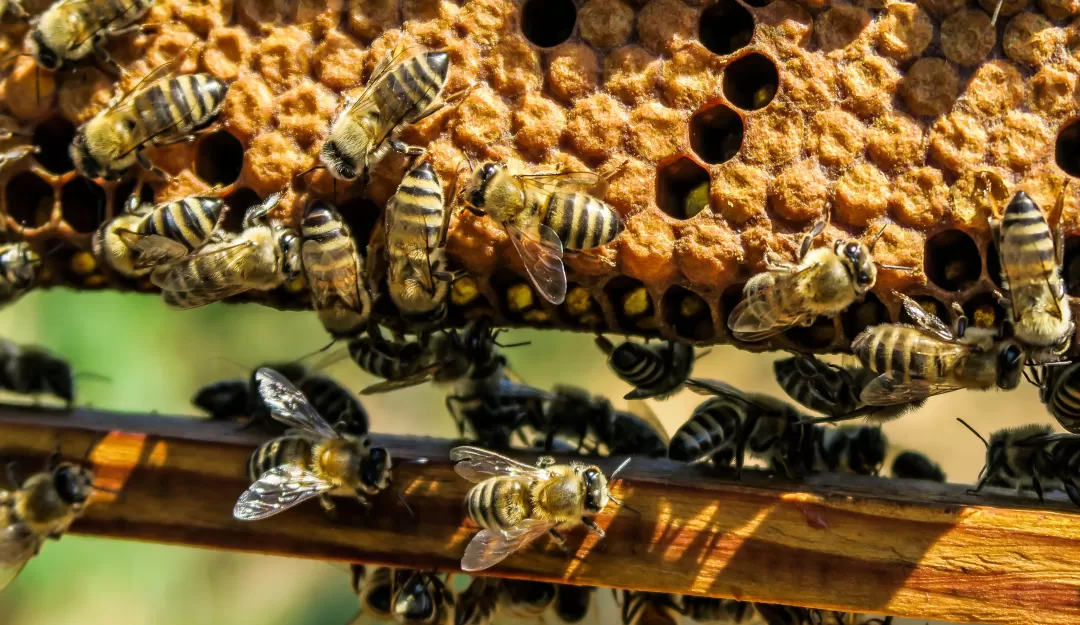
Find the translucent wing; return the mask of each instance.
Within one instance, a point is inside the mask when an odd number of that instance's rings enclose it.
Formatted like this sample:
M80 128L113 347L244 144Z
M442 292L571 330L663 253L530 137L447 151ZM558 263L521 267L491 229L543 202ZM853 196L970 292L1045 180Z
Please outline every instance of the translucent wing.
M693 392L700 395L713 396L713 395L724 396L739 399L745 399L745 394L737 388L731 385L718 380L697 378L688 378L686 382L686 387Z
M467 547L461 562L461 569L466 572L484 570L500 562L508 556L549 531L556 526L555 521L528 519L508 530L500 530L484 529L477 533Z
M367 395L387 392L421 384L431 379L435 372L439 369L439 365L433 365L418 372L400 379L394 380L386 380L367 387L362 390L361 394Z
M468 446L463 446L450 449L450 459L458 462L454 469L460 476L474 483L478 483L492 477L505 476L522 476L534 479L547 479L550 475L547 470L525 464L493 452L476 447Z
M373 146L382 145L400 123L413 113L419 113L414 102L428 100L433 90L441 89L441 84L425 86L422 93L408 98L396 98L390 102L376 102L375 87L390 73L401 64L416 54L421 54L425 50L418 46L396 49L392 58L385 58L377 64L363 92L351 105L347 114L351 114L352 110L360 106L378 106L381 115L380 132L373 142Z
M543 192L547 193L573 191L587 191L596 186L600 179L599 175L592 172L553 172L555 173L532 174L519 174L514 177L525 185L531 186Z
M182 243L159 235L138 233L130 230L118 229L117 234L121 241L130 248L139 254L133 266L137 269L151 268L177 261L187 255L188 249Z
M78 28L69 45L69 50L74 50L81 46L101 32L117 23L125 23L125 18L132 18L141 10L136 2L129 2L120 12L107 21L94 24L94 28L90 29L84 28L91 20L79 20L76 24ZM62 0L57 6L70 6L90 3L94 0ZM114 3L115 6L123 3Z
M234 517L240 520L258 520L274 515L309 499L332 490L334 486L315 475L293 465L283 465L267 471L241 495L233 510Z
M893 373L880 375L869 382L863 389L860 395L860 400L863 404L873 406L883 406L909 403L923 400L928 397L963 389L967 387L948 380L932 380L915 379L905 382L895 377Z
M513 225L506 226L511 241L522 258L525 267L533 284L542 297L553 304L562 304L565 298L567 287L565 271L562 259L563 253L562 242L551 228L541 224L538 226L540 238L526 233Z
M658 434L665 443L670 443L670 437L658 416L648 403L644 400L633 400L628 403L628 411L649 424L652 429Z
M299 391L281 374L269 368L260 368L255 375L261 397L275 419L291 427L317 434L326 438L340 438L340 436L329 423L324 420L310 404L304 395Z
M362 272L358 256L353 243L351 264L343 270L334 269L335 275L326 275L330 272L310 272L312 267L336 266L337 261L334 257L341 254L342 249L331 250L315 241L306 241L303 245L301 251L303 265L308 271L314 306L317 310L326 308L335 296L345 307L363 313L364 303L360 293Z
M935 315L933 315L924 310L915 300L903 294L899 294L904 310L911 319L922 329L947 342L956 342L956 338L951 329Z
M745 294L744 298L738 303L729 316L728 326L737 339L749 342L760 341L778 334L791 327L808 323L813 320L814 314L784 311L779 309L775 303L781 299L780 290L790 289L791 280L777 279ZM805 268L798 273L806 272L811 268Z
M43 542L39 535L29 530L26 526L12 520L12 508L10 504L0 506L0 592L15 579L29 560L38 553ZM8 491L0 490L0 495L5 495L0 501L7 500Z
M129 105L133 99L135 95L139 93L145 88L167 75L174 70L179 61L185 58L194 44L186 49L169 60L156 67L139 80L135 85L109 106L107 111L112 112Z

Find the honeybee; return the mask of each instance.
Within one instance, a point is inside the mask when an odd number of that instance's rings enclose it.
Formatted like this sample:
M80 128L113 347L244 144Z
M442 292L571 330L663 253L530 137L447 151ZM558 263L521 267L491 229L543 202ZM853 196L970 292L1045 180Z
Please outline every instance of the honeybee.
M0 152L0 171L8 165L22 159L31 154L36 154L40 152L39 146L30 145L22 145ZM4 140L3 131L0 131L0 140ZM3 11L0 11L1 16Z
M313 304L325 329L335 338L356 336L366 328L371 308L371 297L364 282L364 261L348 226L334 207L322 201L316 201L307 208L301 227L301 256L306 279L311 288Z
M0 339L0 389L26 395L50 394L63 400L69 408L74 402L74 378L70 364L41 347L32 346L20 346L9 340Z
M222 198L209 196L191 196L153 206L139 205L139 196L136 192L127 202L127 211L99 226L92 240L92 248L96 256L103 259L114 270L126 277L135 278L149 274L154 269L161 268L188 255L208 241L217 227L224 205Z
M389 453L384 448L374 447L367 436L350 434L330 425L289 381L273 370L262 368L256 374L260 394L274 418L296 430L259 446L249 459L249 475L255 482L238 500L232 514L239 520L256 520L268 517L317 496L328 514L333 515L336 507L330 495L353 496L365 506L371 506L366 497L389 487L391 464Z
M1080 361L1062 365L1045 365L1028 368L1028 379L1040 390L1040 398L1050 413L1066 431L1080 434Z
M32 287L42 260L40 256L30 248L29 244L24 242L0 244L0 306L7 306L20 298Z
M169 175L153 165L143 151L148 145L161 146L194 140L195 132L211 124L218 113L226 95L228 84L208 74L179 75L172 78L162 78L171 68L173 62L167 62L150 73L130 90L116 95L106 108L79 127L69 150L77 173L90 178L118 179L129 166L136 163L167 180ZM80 2L78 6L89 6L97 2Z
M566 277L562 259L564 250L586 250L607 244L615 240L625 227L619 214L609 205L585 192L601 182L601 177L591 172L570 172L535 174L518 173L510 165L487 162L476 169L465 191L466 209L479 216L487 215L503 226L522 260L532 283L543 298L556 305L564 303L567 288Z
M852 350L863 364L878 375L863 387L859 397L862 403L873 406L907 403L924 399L930 396L966 388L981 390L996 388L1011 390L1018 386L1024 363L1024 350L1015 340L973 341L957 335L935 316L926 312L911 298L900 294L906 313L918 325L886 324L869 327L852 341ZM958 327L962 328L966 325L962 319Z
M371 167L384 158L391 149L408 156L420 156L425 149L405 144L397 138L398 125L415 123L439 110L444 105L441 95L447 79L450 64L448 52L442 51L417 52L413 49L396 49L392 55L381 60L376 66L362 94L356 99L347 98L343 109L335 118L320 153L320 161L335 178L349 181L359 177L366 184Z
M424 323L438 321L446 314L446 302L453 276L448 272L445 247L451 212L446 206L441 183L430 162L425 160L407 173L395 193L387 203L385 214L386 253L388 258L387 281L391 300L406 319L413 322Z
M57 70L81 60L92 52L118 75L122 71L119 66L106 52L103 45L108 38L140 29L135 23L142 18L154 4L156 0L57 0L38 17L29 38L30 53L40 67L50 70Z
M585 619L589 612L592 604L596 588L587 586L564 584L557 584L554 608L555 613L560 620L566 623L577 623Z
M1010 312L1016 339L1029 348L1029 357L1036 362L1057 361L1068 348L1075 330L1070 308L1065 300L1066 286L1061 274L1064 245L1062 230L1058 227L1052 232L1041 210L1025 192L1019 190L1006 207L1002 221L992 223L993 231L1000 258L1002 289L1009 296L1001 301ZM1065 189L1064 185L1058 200L1057 213L1061 213Z
M430 359L425 346L418 341L389 341L383 336L379 327L373 323L365 335L354 338L349 341L347 347L351 359L364 371L378 377L384 378L386 382L376 384L363 390L364 395L391 390L422 382L427 377Z
M894 617L875 618L863 621L863 615L847 612L774 604L768 604L757 602L752 604L767 625L891 625Z
M888 452L888 439L878 426L865 425L853 427L826 428L822 426L808 426L813 429L807 440L814 442L812 450L803 450L787 460L788 464L795 464L799 458L805 462L802 473L819 472L843 472L870 475L878 474Z
M714 624L746 625L757 620L757 614L752 603L733 599L728 599L690 595L684 595L681 601L681 612L695 622L703 625Z
M609 493L609 480L598 467L577 463L557 465L552 457L541 457L534 468L485 449L465 446L452 449L449 457L456 462L455 470L459 475L476 484L467 495L466 502L470 519L483 528L469 543L461 562L463 572L488 569L547 532L560 543L566 541L557 530L582 524L603 537L604 533L590 518L601 512L610 500L622 504ZM629 461L628 457L611 475L612 480Z
M375 567L369 570L362 565L354 564L351 567L351 586L358 597L362 606L360 614L353 620L354 624L358 625L365 620L368 613L379 621L390 621L393 617L392 611L393 607L395 576L408 575L408 571L393 569L389 567Z
M260 205L250 208L244 218L241 234L216 237L193 253L150 275L153 282L163 290L163 300L170 306L176 308L192 308L212 303L249 290L270 290L280 285L301 272L300 249L300 238L295 231L279 223L270 223L266 218L267 212L280 201L280 194L274 194Z
M500 582L501 593L500 600L500 609L508 616L515 619L526 621L534 621L540 619L556 599L557 591L554 583L525 580L505 579Z
M1058 490L1063 487L1072 502L1080 507L1080 492L1075 483L1076 464L1075 460L1080 450L1080 438L1072 434L1054 434L1050 426L1034 424L1001 430L992 434L989 442L962 419L957 420L977 436L986 448L986 459L973 492L981 491L987 485L1011 486L1019 493L1025 490L1034 490L1041 503L1046 490Z
M44 472L34 474L23 482L14 465L8 466L8 477L16 490L10 491L0 489L0 590L4 589L15 578L30 559L37 555L47 539L58 540L84 511L93 490L93 474L91 470L72 463L57 463L60 454L54 454L47 462Z
M455 625L489 625L493 622L502 595L501 580L487 577L473 577L468 587L458 595L455 611Z
M417 571L412 571L403 581L395 584L392 608L392 613L396 621L404 625L450 625L454 618L454 595L436 574Z
M542 413L535 413L532 425L538 432L546 434L544 449L550 452L556 435L561 434L577 438L576 452L580 453L587 438L592 437L597 443L605 445L609 455L640 455L652 457L666 457L668 435L656 415L642 402L636 402L633 406L633 411L616 411L608 400L600 396L593 396L583 389L571 386L561 385L555 387Z
M677 625L682 622L681 615L682 609L676 602L675 598L671 594L624 590L621 605L621 621L623 625Z
M768 270L751 278L744 287L743 298L733 310L727 325L737 339L749 342L763 340L796 326L810 326L819 316L832 317L862 298L875 286L878 267L906 270L910 268L875 264L871 251L886 228L879 230L869 247L857 240L838 240L831 246L811 250L812 241L824 230L826 223L823 219L804 237L795 264L769 261Z
M921 453L912 451L904 451L896 456L891 467L890 473L893 478L921 480L932 481L942 483L946 482L946 477L941 467L927 456Z
M659 399L666 399L682 388L690 374L695 360L694 348L688 344L668 341L660 344L646 345L627 340L616 347L604 336L597 336L596 343L608 357L608 365L619 378L636 388L623 397L628 400L652 398Z

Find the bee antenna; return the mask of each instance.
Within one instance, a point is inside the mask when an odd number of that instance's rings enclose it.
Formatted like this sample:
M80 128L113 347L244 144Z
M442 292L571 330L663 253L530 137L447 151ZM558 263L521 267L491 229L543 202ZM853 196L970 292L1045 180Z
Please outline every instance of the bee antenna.
M402 491L397 491L397 496L398 498L412 517L415 519L415 514L407 502Z
M961 417L956 419L969 430L973 433L983 442L985 447L989 450L989 444L985 438L976 430L965 421Z
M313 171L321 169L326 169L326 165L316 165L304 171L297 175L297 177L302 178Z
M94 485L90 485L93 490L111 494L116 495L120 495L121 491L117 490Z
M617 505L622 508L624 508L640 516L641 516L641 512L635 508L628 505L613 496L609 494L609 499Z
M874 264L879 268L895 270L902 271L913 271L917 270L914 267L895 265L880 263L875 262Z
M632 456L629 456L623 461L609 477L609 481L614 479L618 473L622 471L630 462L632 460Z
M889 225L887 222L875 235L872 240L869 246L869 249L872 253L877 243Z
M400 461L392 465L391 470L396 469L403 465L410 464L426 464L431 460L425 456L420 458Z

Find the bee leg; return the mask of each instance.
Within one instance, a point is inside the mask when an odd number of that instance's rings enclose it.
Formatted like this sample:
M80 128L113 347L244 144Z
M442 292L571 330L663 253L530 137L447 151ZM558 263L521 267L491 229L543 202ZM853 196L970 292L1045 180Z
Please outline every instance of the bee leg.
M549 530L549 535L553 541L565 551L569 552L566 547L566 540L564 536L555 529Z
M325 494L320 496L320 504L329 518L336 521L338 517L336 505L332 500L332 498L328 495Z
M586 517L582 517L582 521L585 526L590 530L598 534L601 539L605 537L606 533L598 526L595 523L592 519Z
M798 257L798 261L801 262L809 252L814 239L823 232L827 224L827 219L823 219L815 224L813 228L809 233L805 234L801 243Z
M171 176L159 168L153 165L141 148L135 152L136 160L143 168L160 177L166 180L170 180Z
M418 157L423 155L426 153L426 149L422 147L410 145L394 138L391 138L387 140L388 145L395 151L404 155Z
M1080 489L1078 489L1076 482L1071 477L1062 479L1063 486L1071 502L1075 505L1080 506Z
M109 69L115 76L124 76L126 73L114 59L108 54L103 45L103 39L96 37L92 44L92 49L98 61Z

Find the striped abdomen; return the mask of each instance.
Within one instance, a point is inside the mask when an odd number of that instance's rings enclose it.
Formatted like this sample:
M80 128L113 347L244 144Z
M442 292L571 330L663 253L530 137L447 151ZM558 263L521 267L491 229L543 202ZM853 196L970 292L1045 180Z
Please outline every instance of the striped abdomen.
M797 356L774 361L774 373L779 384L788 395L800 404L812 410L826 414L839 414L848 412L857 407L857 397L853 397L848 378L840 371L817 359L803 356Z
M126 277L132 278L147 274L148 270L135 270L135 263L137 254L135 250L120 238L117 231L124 230L139 231L145 218L145 213L123 213L104 223L97 230L92 241L92 246L95 256L101 258L115 271Z
M1067 430L1074 433L1080 433L1080 364L1073 364L1066 366L1047 366L1047 377L1040 393L1042 401L1046 404L1049 412Z
M936 380L947 377L952 371L961 357L969 350L965 345L946 343L912 326L886 324L871 327L856 337L852 344L852 350L866 366L880 375L896 372L895 378L899 381L908 382L912 379Z
M1058 278L1053 236L1042 211L1028 195L1022 191L1017 193L1006 208L1000 228L1000 253L1004 286L1012 291L1030 287L1045 288L1049 280Z
M445 52L438 51L419 54L406 59L383 76L373 90L373 97L384 121L399 121L407 124L416 121L439 98L447 79L449 68L449 55Z
M249 478L253 481L270 469L288 464L295 464L309 470L313 460L311 443L308 439L291 436L283 436L269 441L259 446L249 458L248 467Z
M705 461L728 449L733 457L736 441L746 416L745 405L741 402L734 402L722 397L714 397L704 402L695 409L690 419L679 428L672 437L669 447L669 457L674 460L691 463Z
M626 382L636 387L651 387L661 382L668 375L669 361L660 354L657 349L642 344L630 341L626 341L614 348L609 357L609 364L616 375ZM668 349L666 343L658 349Z
M573 250L594 248L611 242L623 231L624 225L620 217L612 207L586 193L567 193L557 192L547 196L543 222L554 231L562 242L564 248Z
M157 143L189 134L193 130L206 125L216 116L225 97L228 85L208 74L200 73L159 80L134 96L131 105L137 127L134 136Z
M388 205L387 252L392 261L410 261L417 252L426 253L433 249L439 241L446 212L441 183L429 161L424 161L407 173Z
M348 347L351 359L363 370L373 375L390 380L398 380L412 374L421 365L423 352L416 344L376 346L371 340L361 338L350 341Z
M348 227L337 212L328 203L316 202L306 213L301 226L303 264L307 280L317 299L316 308L321 308L328 304L326 300L327 295L338 291L355 292L360 281L360 265L357 247Z
M137 230L140 234L161 236L184 244L190 251L203 245L215 228L225 203L221 198L194 196L156 206L139 224Z
M502 477L493 477L475 485L469 492L466 499L467 512L471 520L481 527L489 529L506 529L514 526L531 515L532 506L529 488L531 482L526 478Z

